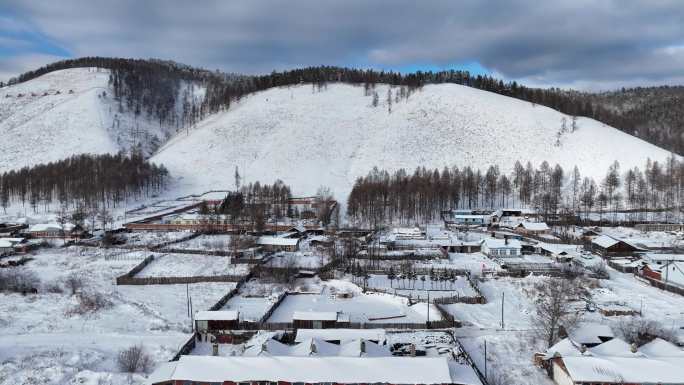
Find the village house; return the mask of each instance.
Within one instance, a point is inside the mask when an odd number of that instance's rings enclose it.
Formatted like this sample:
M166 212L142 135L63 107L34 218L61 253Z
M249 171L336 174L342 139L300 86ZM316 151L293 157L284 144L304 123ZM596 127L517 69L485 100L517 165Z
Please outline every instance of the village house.
M542 354L537 355L537 362L546 369L554 381L559 385L632 384L636 385L661 384L680 385L684 384L684 351L675 345L661 339L656 339L638 348L635 344L630 344L616 337L593 347L589 347L567 338L562 340Z
M48 223L46 224L36 224L29 227L25 232L25 234L33 238L43 238L47 239L52 238L66 238L68 239L81 238L85 232L81 226L67 223L63 226L58 223Z
M298 238L288 238L272 236L263 236L258 238L256 244L263 247L267 251L277 252L278 251L284 251L293 252L298 251L299 247L300 239Z
M533 236L538 236L550 233L550 229L548 225L544 222L530 222L524 221L519 224L515 227L515 231L520 234L524 235Z
M14 245L9 241L4 239L0 239L0 256L2 256L9 255L14 253Z
M505 208L494 211L491 216L490 220L492 225L506 226L513 227L519 223L523 221L533 221L538 217L536 211L529 209L515 209Z
M672 260L660 264L648 263L644 263L639 269L639 273L650 278L666 283L680 286L684 288L684 262Z
M592 251L604 257L625 256L634 254L635 252L644 251L644 250L629 242L606 235L601 235L601 236L594 238L591 243L591 247Z
M503 239L491 238L487 238L481 241L481 252L491 258L496 258L517 257L522 255L522 245L519 240L509 239L506 235Z
M157 385L239 384L308 384L312 385L335 384L343 385L360 384L417 384L434 385L439 384L480 385L470 366L442 357L302 357L262 355L255 357L227 357L183 355L179 360L161 364L148 379L148 384Z
M301 311L295 311L292 316L292 321L294 329L319 329L336 328L347 325L351 322L349 316L340 312Z
M490 224L491 215L476 211L467 209L457 209L451 211L447 221L447 223L452 224L458 226L481 226Z

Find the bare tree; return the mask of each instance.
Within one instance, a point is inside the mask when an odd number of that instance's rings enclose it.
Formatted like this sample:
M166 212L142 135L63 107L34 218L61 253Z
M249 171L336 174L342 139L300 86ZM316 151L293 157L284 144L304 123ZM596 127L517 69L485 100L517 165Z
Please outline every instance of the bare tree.
M543 340L547 347L552 346L557 341L559 327L562 326L567 330L571 329L576 323L581 315L572 302L580 297L581 293L576 280L572 280L556 278L550 278L539 283L534 287L537 291L537 298L535 302L535 311L532 316L533 326L538 337Z
M132 346L126 349L121 350L118 355L117 360L118 365L121 371L130 373L141 372L148 372L152 364L152 359L146 352L143 346L141 344Z

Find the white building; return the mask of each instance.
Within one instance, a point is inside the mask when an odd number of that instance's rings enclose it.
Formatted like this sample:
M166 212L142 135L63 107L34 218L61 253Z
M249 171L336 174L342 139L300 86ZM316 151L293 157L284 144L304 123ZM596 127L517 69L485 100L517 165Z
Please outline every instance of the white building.
M481 252L486 255L492 258L496 258L517 257L521 255L522 246L520 241L506 238L502 239L492 238L487 238L481 241Z

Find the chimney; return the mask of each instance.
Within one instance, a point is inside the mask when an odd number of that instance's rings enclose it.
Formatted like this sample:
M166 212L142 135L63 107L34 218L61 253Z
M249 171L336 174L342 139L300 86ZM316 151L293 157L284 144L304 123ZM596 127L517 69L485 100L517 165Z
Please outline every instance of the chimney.
M267 342L263 342L261 346L261 351L264 352L268 352L268 347Z
M505 246L506 245L508 245L508 235L504 235Z
M367 353L366 352L366 342L362 339L360 339L360 352L363 354Z
M416 348L415 344L410 344L410 355L411 357L415 357L416 355Z
M636 343L632 343L630 346L630 351L633 353L637 353L637 347Z
M582 354L586 353L587 349L586 345L584 344L583 343L580 347L580 351Z
M316 354L317 352L317 348L315 343L313 339L312 339L311 343L310 348L311 353Z
M213 343L212 346L212 356L218 356L219 354L219 347L218 343Z

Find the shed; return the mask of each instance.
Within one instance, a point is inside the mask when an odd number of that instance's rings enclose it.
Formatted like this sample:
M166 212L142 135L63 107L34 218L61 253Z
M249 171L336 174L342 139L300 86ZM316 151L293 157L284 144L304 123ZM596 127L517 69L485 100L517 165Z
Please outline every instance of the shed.
M201 333L224 330L233 330L238 328L239 324L239 313L236 311L200 311L195 314L194 320L195 319L196 330Z
M270 236L263 236L257 239L257 245L262 246L268 251L288 251L293 252L298 250L299 246L300 239L296 238L286 238Z
M293 327L296 329L319 329L334 328L349 323L349 317L339 312L300 311L295 311L292 316Z

